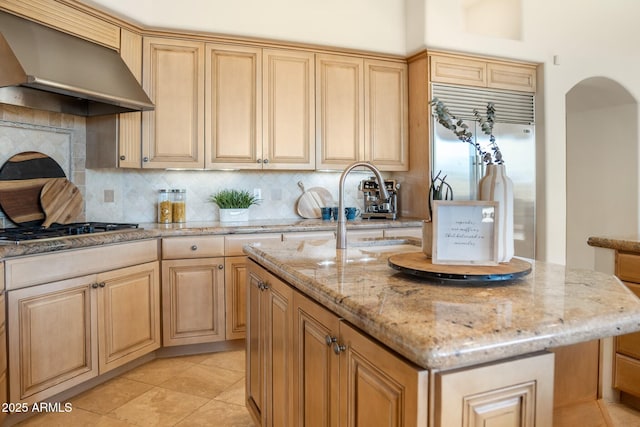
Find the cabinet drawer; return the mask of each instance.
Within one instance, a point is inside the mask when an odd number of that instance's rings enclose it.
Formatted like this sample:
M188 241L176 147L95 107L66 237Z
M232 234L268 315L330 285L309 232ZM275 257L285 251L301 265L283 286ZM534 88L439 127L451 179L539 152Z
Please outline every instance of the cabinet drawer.
M393 228L384 230L384 238L395 237L412 237L422 239L422 227L409 227L407 228Z
M632 394L636 396L640 396L640 362L636 360L620 354L616 354L615 359L614 387L622 391Z
M640 283L640 255L620 252L617 252L616 261L616 275L622 280L631 282Z
M48 254L12 258L5 261L6 277L6 289L9 290L71 278L89 274L112 270L132 265L155 261L158 259L158 243L156 238L128 243L123 243L62 251Z
M639 359L640 359L640 332L634 332L636 333L627 334L616 337L615 341L616 343L616 351L622 354Z
M485 62L472 59L433 55L430 58L430 68L431 66L430 76L432 82L459 84L470 86L487 87L487 65Z
M242 249L244 245L251 244L269 242L278 241L282 241L282 235L279 233L263 233L259 234L251 234L241 235L225 236L225 256L238 256L245 255Z
M320 240L335 239L335 232L331 231L319 231L317 232L292 232L283 234L283 241L288 241L311 240Z
M188 237L174 237L162 239L162 259L168 259L201 258L211 257L224 256L224 236L190 236Z

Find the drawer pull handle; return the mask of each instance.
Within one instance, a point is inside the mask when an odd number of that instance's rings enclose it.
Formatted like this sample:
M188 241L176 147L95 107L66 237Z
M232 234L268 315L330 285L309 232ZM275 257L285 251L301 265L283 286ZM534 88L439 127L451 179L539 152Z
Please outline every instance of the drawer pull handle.
M337 338L335 337L329 336L331 335L326 335L325 340L326 344L329 346L337 342Z
M336 355L338 355L342 352L346 351L346 347L345 345L341 345L336 342L333 345L333 350Z
M193 251L196 251L198 249L197 245L192 245L190 249Z

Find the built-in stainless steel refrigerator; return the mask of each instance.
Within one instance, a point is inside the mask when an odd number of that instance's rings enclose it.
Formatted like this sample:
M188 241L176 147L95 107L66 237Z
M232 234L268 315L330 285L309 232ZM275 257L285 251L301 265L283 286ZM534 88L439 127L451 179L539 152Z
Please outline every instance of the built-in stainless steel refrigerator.
M496 123L494 127L494 135L502 153L507 174L512 179L514 186L514 237L515 255L528 258L535 258L535 200L536 164L534 106L534 95L529 93L469 88L432 84L432 98L437 97L445 103L453 115L464 119L470 130L483 147L489 148L489 137L484 134L473 118L473 108L477 109L485 117L487 102L493 102L496 110ZM452 132L438 123L436 118L432 114L432 171L442 173L453 189L454 200L477 200L478 183L484 174L484 165L478 156L474 146L460 141Z

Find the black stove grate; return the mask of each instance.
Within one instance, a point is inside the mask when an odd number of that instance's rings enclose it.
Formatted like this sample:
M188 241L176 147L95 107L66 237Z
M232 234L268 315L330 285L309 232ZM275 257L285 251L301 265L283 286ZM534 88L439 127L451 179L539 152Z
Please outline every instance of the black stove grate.
M0 229L0 242L16 242L79 235L89 234L120 230L138 228L138 224L126 223L90 222L79 222L81 223L63 224L53 224L47 228L37 226L31 227L19 227Z

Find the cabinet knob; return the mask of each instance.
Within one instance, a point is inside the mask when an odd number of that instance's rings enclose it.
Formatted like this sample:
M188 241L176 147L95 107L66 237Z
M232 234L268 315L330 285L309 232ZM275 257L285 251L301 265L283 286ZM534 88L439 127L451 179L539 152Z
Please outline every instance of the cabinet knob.
M190 249L193 251L196 251L198 249L197 245L192 245Z
M346 347L345 345L341 345L336 342L334 343L333 344L333 350L336 355L338 355L342 352L346 351Z
M258 159L255 161L259 164L262 163L262 159Z
M125 155L122 155L118 158L122 161L124 161L126 159Z
M101 282L97 285L101 288L104 288L105 286L105 282Z
M326 335L325 337L325 341L328 346L331 346L332 344L337 342L337 338L335 337L329 336L331 335Z
M97 284L99 283L94 283L90 286L94 289L97 289L99 285Z
M143 162L148 162L149 160L149 158L147 157L143 157Z
M269 159L264 159L263 162L264 164L268 164L269 163Z
M263 291L269 289L269 285L265 282L264 281L260 281L258 285L258 288Z
M224 269L224 265L223 264L219 264L218 267L219 271L220 270Z

